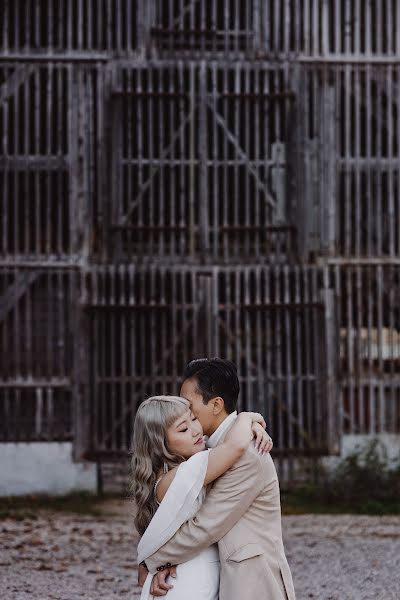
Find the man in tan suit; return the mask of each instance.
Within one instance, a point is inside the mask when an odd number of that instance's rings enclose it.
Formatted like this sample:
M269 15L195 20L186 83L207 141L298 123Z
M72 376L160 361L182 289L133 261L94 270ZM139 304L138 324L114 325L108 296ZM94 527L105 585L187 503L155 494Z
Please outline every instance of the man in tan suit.
M184 524L170 540L146 561L146 566L155 576L153 583L153 592L155 596L165 595L170 587L165 580L171 571L170 567L187 561L212 544L218 542L221 568L220 585L220 600L296 600L290 569L285 555L282 538L279 482L274 465L270 455L260 455L251 443L241 459L214 483L199 511L194 518ZM190 362L185 371L185 377L180 394L191 402L193 412L203 426L204 433L209 436L207 447L214 447L220 444L237 416L235 409L239 391L239 384L235 365L229 361L220 359L198 359Z

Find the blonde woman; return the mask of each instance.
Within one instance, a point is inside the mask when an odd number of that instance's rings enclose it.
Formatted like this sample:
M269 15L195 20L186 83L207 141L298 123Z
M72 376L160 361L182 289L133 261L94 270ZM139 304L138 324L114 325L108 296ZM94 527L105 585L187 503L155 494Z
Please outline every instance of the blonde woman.
M265 424L263 417L257 413L241 413L227 434L223 443L210 450L206 450L201 423L193 414L189 402L184 398L172 396L158 396L147 399L139 406L135 421L132 454L133 483L132 489L137 508L135 523L137 530L142 536L138 548L138 561L142 562L165 544L178 530L182 524L195 516L205 497L206 487L233 466L246 450L253 437L260 453L267 453L272 447L271 439L264 430ZM213 544L186 562L179 564L173 586L168 584L168 600L218 600L219 580L219 557L217 544ZM141 600L153 599L152 576L148 574L142 590Z

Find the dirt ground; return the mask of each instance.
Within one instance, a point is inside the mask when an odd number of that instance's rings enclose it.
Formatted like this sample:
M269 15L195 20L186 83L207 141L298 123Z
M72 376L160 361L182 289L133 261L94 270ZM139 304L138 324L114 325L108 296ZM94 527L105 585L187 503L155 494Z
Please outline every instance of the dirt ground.
M132 523L132 510L129 502L121 500L104 503L100 516L78 515L39 510L16 519L8 518L0 521L0 600L73 600L83 598L90 600L138 599L141 593L136 585L136 538ZM286 553L292 570L298 600L314 599L323 600L400 600L400 517L387 517L302 515L284 517L283 522Z

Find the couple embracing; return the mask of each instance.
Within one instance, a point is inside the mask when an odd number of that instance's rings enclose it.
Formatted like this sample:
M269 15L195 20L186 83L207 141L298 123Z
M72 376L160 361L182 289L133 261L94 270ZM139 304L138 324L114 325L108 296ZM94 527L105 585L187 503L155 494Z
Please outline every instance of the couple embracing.
M135 421L133 443L133 493L137 508L135 525L142 536L138 548L139 582L143 587L141 600L167 595L169 600L295 600L292 578L282 542L279 482L269 451L273 445L265 429L265 422L259 413L244 412L237 415L236 406L239 393L239 382L235 365L227 360L215 358L192 360L186 368L180 396L159 396L147 399L139 407Z

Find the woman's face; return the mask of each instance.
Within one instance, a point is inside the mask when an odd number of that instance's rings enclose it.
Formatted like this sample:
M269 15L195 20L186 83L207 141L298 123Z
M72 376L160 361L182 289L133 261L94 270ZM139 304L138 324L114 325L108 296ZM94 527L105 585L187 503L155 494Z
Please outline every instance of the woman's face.
M205 443L203 439L203 430L197 418L196 419L189 408L182 416L177 419L167 430L167 438L168 446L171 452L187 459L196 453L205 450Z

